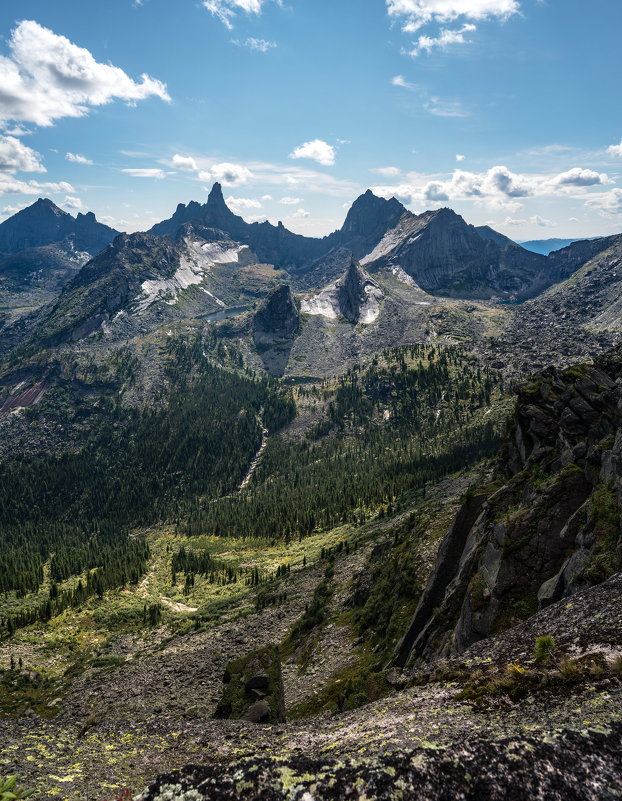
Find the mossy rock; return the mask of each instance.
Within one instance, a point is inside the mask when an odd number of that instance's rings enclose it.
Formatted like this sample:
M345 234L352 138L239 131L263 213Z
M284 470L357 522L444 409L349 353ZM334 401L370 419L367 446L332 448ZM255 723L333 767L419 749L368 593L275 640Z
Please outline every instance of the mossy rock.
M214 716L218 719L230 719L245 720L256 723L278 723L284 721L284 700L279 649L274 646L268 646L231 662L227 665L223 679L224 689Z

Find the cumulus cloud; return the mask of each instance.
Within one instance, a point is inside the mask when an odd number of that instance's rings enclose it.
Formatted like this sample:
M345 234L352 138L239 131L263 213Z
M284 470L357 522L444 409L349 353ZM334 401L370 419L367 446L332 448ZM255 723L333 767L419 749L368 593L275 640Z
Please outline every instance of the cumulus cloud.
M298 205L302 202L301 198L285 196L280 199L278 203L285 205Z
M457 162L461 162L465 160L465 155L461 154L456 154L455 158Z
M519 12L520 6L518 0L386 0L387 9L390 16L398 18L405 18L404 29L410 33L431 22L436 21L444 23L453 21L462 18L482 21L493 18L506 19Z
M471 23L465 23L459 30L441 29L439 35L434 37L426 35L420 35L414 44L414 46L410 51L410 56L416 56L423 51L430 53L433 49L445 49L454 44L461 44L466 43L465 34L476 30L476 26Z
M88 114L90 108L103 105L118 99L132 104L154 95L166 101L170 100L165 84L145 74L136 82L117 66L97 62L89 51L74 44L64 36L58 35L30 19L19 23L10 36L8 56L0 56L0 120L10 120L34 123L41 126L50 126L58 119L65 117L80 117Z
M66 196L62 202L61 205L68 209L77 210L82 210L83 206L81 199L75 196Z
M262 206L261 202L255 199L229 196L226 200L227 205L235 209L260 209Z
M324 166L331 166L335 164L335 148L324 141L319 139L315 139L295 148L289 156L293 159L311 159Z
M238 186L246 183L253 177L253 173L247 168L241 165L224 162L212 165L208 170L202 170L198 176L201 181L209 182L214 181L221 183L227 186Z
M93 161L82 155L68 152L65 157L66 160L70 162L85 165L93 165Z
M445 49L449 46L468 42L464 35L476 31L474 23L493 19L504 20L519 12L520 6L518 0L386 0L389 17L402 20L402 31L407 34L413 34L430 25L436 26L436 34L421 33L414 42L409 54L415 56L424 51L429 53L436 49ZM458 21L462 22L461 27L453 29L439 26Z
M166 173L161 168L127 168L120 171L132 177L141 178L150 178L158 180L165 178Z
M60 182L54 183L50 182L24 181L13 178L12 175L0 173L0 194L16 194L37 195L73 193L75 191L72 185L66 182Z
M203 0L203 6L211 13L215 16L229 29L233 29L236 16L239 12L244 12L250 15L259 15L268 0ZM282 0L275 0L280 5Z
M0 136L0 172L13 173L18 171L29 172L44 172L46 171L40 160L40 154L25 145L18 139L12 136Z
M556 176L554 180L555 184L559 186L580 187L584 187L602 185L610 183L608 176L603 173L598 173L590 169L584 169L576 167L569 170Z
M198 169L195 159L191 157L175 154L171 161L173 167L181 171L186 171L190 172L197 171Z
M547 175L522 174L511 171L506 165L496 165L481 173L457 169L446 179L428 179L424 176L413 176L411 181L392 186L375 186L374 191L384 197L395 196L409 203L438 203L450 201L473 200L493 208L504 208L514 212L522 206L521 200L532 197L558 196L589 197L588 191L591 187L608 185L611 181L606 174L583 168L575 168L559 174ZM605 206L612 204L605 202Z
M309 212L302 208L299 208L292 216L292 218L305 219L309 218L311 216L310 212Z
M616 188L605 193L601 193L587 200L586 205L599 210L603 216L609 216L622 214L622 189Z
M622 157L622 139L619 145L612 145L607 148L607 152L611 155L618 157Z

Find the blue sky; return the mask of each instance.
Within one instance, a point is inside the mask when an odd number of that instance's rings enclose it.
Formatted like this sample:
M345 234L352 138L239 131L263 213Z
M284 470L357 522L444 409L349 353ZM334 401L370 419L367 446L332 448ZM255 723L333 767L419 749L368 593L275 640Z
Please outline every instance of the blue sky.
M3 218L44 195L70 211L89 210L121 230L140 230L171 214L177 203L205 199L213 180L221 180L231 205L246 218L280 220L299 233L322 235L340 226L351 201L368 187L385 196L395 195L415 213L447 204L475 224L488 223L515 239L605 234L622 231L622 113L619 102L622 3L610 0L474 0L122 0L3 0L0 9L0 203Z

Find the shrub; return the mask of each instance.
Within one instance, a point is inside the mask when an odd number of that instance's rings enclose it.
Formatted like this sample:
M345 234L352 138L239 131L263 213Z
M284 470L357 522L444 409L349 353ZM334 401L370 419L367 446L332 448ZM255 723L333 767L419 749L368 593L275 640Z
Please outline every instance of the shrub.
M545 665L550 665L553 661L556 647L556 643L553 637L549 635L542 635L536 639L533 657L536 662Z
M8 801L14 799L23 799L31 797L36 792L33 790L25 790L17 787L17 777L13 775L8 777L4 780L0 780L0 801Z
M559 671L564 680L571 682L579 680L582 675L582 668L580 664L577 660L569 658L562 658L559 663Z

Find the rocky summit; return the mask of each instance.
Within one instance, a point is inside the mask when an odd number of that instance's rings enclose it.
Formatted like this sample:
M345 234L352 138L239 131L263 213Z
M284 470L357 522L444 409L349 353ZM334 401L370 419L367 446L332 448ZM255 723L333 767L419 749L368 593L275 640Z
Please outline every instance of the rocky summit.
M342 228L323 238L306 237L269 222L248 222L229 208L217 182L205 203L190 202L146 233L103 230L90 214L71 216L43 200L0 225L4 246L0 356L0 756L10 786L46 799L143 801L385 799L597 800L622 798L622 340L619 327L620 235L580 241L546 255L530 252L489 226L472 226L448 207L415 213L368 190L351 205ZM62 270L61 254L75 259L70 273Z

